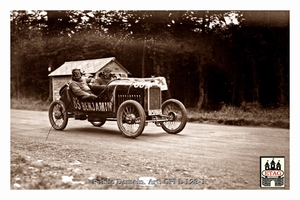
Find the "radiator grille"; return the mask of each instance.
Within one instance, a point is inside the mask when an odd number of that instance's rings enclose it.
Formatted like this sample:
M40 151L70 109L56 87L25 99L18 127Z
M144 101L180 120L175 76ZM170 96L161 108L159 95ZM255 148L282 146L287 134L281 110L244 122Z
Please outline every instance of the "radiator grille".
M161 92L159 87L151 87L149 91L149 109L151 110L160 109L161 101Z

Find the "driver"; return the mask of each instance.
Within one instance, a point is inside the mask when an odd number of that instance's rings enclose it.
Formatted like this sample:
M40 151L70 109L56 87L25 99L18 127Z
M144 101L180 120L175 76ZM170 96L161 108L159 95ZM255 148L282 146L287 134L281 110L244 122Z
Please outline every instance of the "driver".
M96 94L97 94L103 91L108 83L112 80L112 75L110 70L106 69L104 70L99 73L97 78L95 79L94 80L91 86L91 90Z

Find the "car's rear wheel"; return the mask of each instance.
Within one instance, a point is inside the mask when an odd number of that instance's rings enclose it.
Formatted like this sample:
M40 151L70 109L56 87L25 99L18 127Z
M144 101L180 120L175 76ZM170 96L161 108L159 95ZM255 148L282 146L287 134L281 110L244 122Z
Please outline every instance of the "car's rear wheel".
M166 100L162 105L162 114L168 117L168 120L164 122L161 123L163 130L164 130L168 133L172 134L176 134L182 131L184 128L187 122L187 115L186 110L183 104L179 101L175 99L168 99L170 100Z
M124 102L123 102L118 109L117 114L117 121L118 127L122 134L126 137L131 138L135 138L139 136L143 131L145 126L146 120L145 113L143 107L137 102L133 100L128 100Z
M62 130L67 126L68 120L68 113L67 113L65 104L60 100L55 100L57 101L53 101L50 105L48 113L50 123L53 128L57 130Z

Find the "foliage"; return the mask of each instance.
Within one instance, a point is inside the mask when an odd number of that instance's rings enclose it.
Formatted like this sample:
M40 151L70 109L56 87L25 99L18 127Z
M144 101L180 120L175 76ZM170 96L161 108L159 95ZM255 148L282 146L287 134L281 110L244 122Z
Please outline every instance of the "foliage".
M158 75L167 77L169 85L169 95L182 101L188 107L198 106L198 109L217 105L221 102L239 106L243 102L259 101L263 106L276 105L287 105L289 101L289 59L288 44L289 39L288 26L281 27L267 25L251 26L244 21L257 13L226 11L109 11L102 10L94 11L87 10L83 11L76 10L62 11L16 11L11 11L11 97L22 98L34 97L42 100L51 99L48 74L67 61L99 58L113 56L136 77Z

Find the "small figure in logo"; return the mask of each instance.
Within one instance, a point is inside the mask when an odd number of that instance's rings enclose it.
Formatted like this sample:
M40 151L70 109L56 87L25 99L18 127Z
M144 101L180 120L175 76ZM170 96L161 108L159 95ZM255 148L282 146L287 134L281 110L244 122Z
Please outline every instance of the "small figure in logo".
M268 170L269 168L269 166L268 159L265 165L265 170Z
M281 166L280 161L279 159L276 165L276 169L278 170L281 170Z
M275 168L275 164L274 157L273 159L270 164L271 164L271 169L274 170Z

